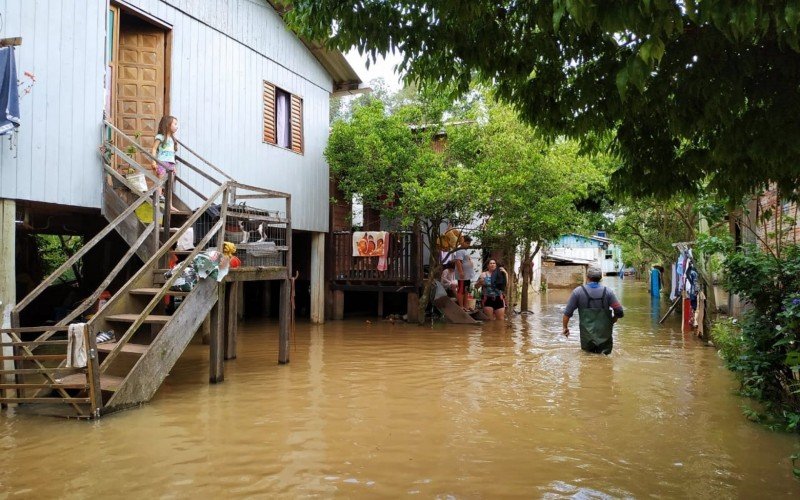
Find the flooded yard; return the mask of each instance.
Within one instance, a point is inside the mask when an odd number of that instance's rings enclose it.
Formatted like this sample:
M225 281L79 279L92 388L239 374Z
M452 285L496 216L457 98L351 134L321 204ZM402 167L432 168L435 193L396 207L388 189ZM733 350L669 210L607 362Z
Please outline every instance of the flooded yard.
M786 497L800 495L800 484L792 478L789 456L799 449L796 436L771 432L743 418L736 382L712 349L681 333L677 316L661 327L657 322L666 305L655 311L643 285L609 279L626 309L626 317L617 324L614 353L608 357L580 352L575 317L570 340L560 336L560 314L568 293L556 291L536 299L535 314L512 317L507 324L419 326L365 319L297 326L290 365L277 366L277 324L246 322L241 331L238 359L227 363L224 384L208 386L207 346L191 345L151 404L90 422L0 414L0 498L33 497L157 496L162 497L391 497L404 496L472 498L524 497L529 498L689 497L714 498Z

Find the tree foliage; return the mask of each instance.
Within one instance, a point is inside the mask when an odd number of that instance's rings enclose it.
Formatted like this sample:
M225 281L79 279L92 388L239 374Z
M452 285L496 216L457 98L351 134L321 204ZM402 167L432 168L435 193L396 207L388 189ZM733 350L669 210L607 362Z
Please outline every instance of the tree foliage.
M520 247L528 249L523 256L523 264L528 263L540 248L537 244L553 240L564 232L581 227L584 221L577 207L604 191L608 171L611 167L607 158L582 156L575 141L564 140L548 143L528 124L521 122L511 107L495 102L489 94L475 90L469 100L449 102L445 96L412 88L378 98L364 98L354 105L348 117L334 124L326 153L332 171L345 195L360 194L365 205L379 209L386 218L399 221L403 227L419 226L426 234L428 242L436 242L443 224L462 228L478 219L484 220L478 235L484 248L501 249L510 256ZM438 151L432 147L433 136L446 132L446 141ZM431 248L431 275L436 275L439 264L435 248Z
M509 103L527 120L552 137L580 138L584 147L597 147L613 136L612 149L625 162L612 176L616 187L635 195L693 192L702 184L734 199L772 180L789 189L800 181L800 120L800 100L797 96L800 73L800 7L795 0L758 1L696 0L587 1L579 0L507 0L471 2L452 0L405 0L357 2L334 0L295 0L289 16L291 26L304 35L340 49L355 47L374 58L398 49L405 56L400 68L410 81L436 85L454 85L457 91L465 93L476 76L494 87L499 98Z
M334 123L325 155L342 192L347 196L360 195L365 206L379 209L384 217L398 221L402 226L420 228L427 237L422 240L430 249L430 274L419 306L424 313L430 288L440 269L439 253L435 246L444 223L462 227L472 220L479 194L475 181L476 177L470 168L446 152L438 153L431 147L432 135L440 130L439 123L444 110L433 96L420 96L415 103L398 107L390 115L380 99L366 99L353 108L351 118ZM402 118L418 118L426 117L436 121L429 127L412 128Z

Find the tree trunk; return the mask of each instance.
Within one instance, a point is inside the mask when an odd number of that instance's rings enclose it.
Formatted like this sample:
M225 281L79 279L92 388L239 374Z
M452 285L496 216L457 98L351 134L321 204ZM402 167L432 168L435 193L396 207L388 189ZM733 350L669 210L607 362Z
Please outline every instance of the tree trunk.
M529 286L532 281L532 265L531 244L530 242L526 242L523 247L523 255L520 268L522 281L521 287L520 308L520 312L525 312L529 311Z
M428 238L429 258L429 271L427 279L424 280L423 289L419 302L419 324L424 324L426 317L427 308L431 300L431 295L434 289L434 283L440 277L442 266L437 243L440 237L439 230L441 223L428 222L428 226L424 231ZM422 230L419 235L423 235Z

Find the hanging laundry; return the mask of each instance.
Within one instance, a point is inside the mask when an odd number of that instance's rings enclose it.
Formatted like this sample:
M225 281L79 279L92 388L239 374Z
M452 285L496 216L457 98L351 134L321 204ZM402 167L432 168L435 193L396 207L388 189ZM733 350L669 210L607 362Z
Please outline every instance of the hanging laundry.
M0 49L0 136L8 134L15 131L21 124L19 105L19 97L17 91L17 77L15 59L15 52L13 47L4 47Z
M677 292L680 293L684 288L684 277L686 261L685 253L681 251L676 264L677 282L678 283Z
M388 248L390 239L388 233L386 233L386 236L383 241L385 241L383 248L383 255L379 256L377 266L377 271L386 271L388 268L388 258L386 257L388 254Z
M84 333L86 327L86 323L77 323L69 325L68 330L68 340L66 366L68 368L83 368L87 366L88 356Z
M389 233L384 231L353 232L353 257L368 257L373 256L382 257L386 257L386 249L388 245L388 239Z
M670 300L675 301L678 295L678 287L677 283L678 281L677 268L676 264L673 263L671 267L671 285Z

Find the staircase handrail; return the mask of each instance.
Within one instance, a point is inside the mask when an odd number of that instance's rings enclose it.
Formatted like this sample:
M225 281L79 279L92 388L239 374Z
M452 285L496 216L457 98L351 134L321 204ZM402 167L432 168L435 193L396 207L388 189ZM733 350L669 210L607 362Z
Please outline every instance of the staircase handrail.
M90 241L86 243L60 266L43 280L39 285L16 304L12 310L12 322L18 323L19 314L27 306L47 288L84 256L90 250L96 246L104 237L112 231L137 209L141 205L156 193L158 189L162 186L164 180L160 180L161 181L144 193L104 228L93 237ZM154 217L154 222L150 225L155 225L157 222Z
M177 143L215 171L222 175L230 181L235 181L235 179L227 173L212 163L201 156L184 143L176 138L174 138Z
M65 359L67 355L37 355L32 352L41 345L56 346L63 346L67 344L67 340L45 341L23 341L19 334L40 332L47 329L65 331L69 330L69 325L51 326L0 328L0 333L7 335L10 341L3 340L0 345L12 347L23 353L22 357L34 363L39 368L31 369L16 367L10 370L1 369L2 375L15 375L35 374L44 378L44 382L32 384L14 382L4 384L4 390L12 390L15 397L8 397L8 393L0 398L1 403L52 403L54 398L43 398L38 396L19 398L16 389L44 389L55 390L61 399L73 407L79 417L85 415L80 404L90 404L89 416L97 417L102 403L98 373L99 369L95 339L87 325L83 330L84 340L88 352L87 366L83 368L66 368L63 362L57 366L46 366L40 361L54 358ZM87 389L89 393L89 398L74 397L65 391L69 388L56 380L57 374L63 374L67 372L86 373L86 384L80 384L80 388Z
M222 194L222 207L219 220L197 245L185 260L174 269L172 275L162 286L160 290L145 307L138 317L117 341L115 346L108 354L100 366L100 374L104 373L133 335L144 322L145 318L149 315L167 293L172 285L182 274L184 269L188 266L216 232L223 233L226 216L229 182L225 182L187 220L156 252L134 276L117 292L116 297L126 294L134 285L144 272L151 272L159 261L177 242L182 235L199 219L218 197ZM217 234L217 245L220 252L223 240L222 234ZM92 326L99 316L95 316L88 322Z
M133 138L129 136L107 120L103 120L104 125L126 140L136 149L151 161L156 162L158 161L147 149L142 146ZM144 168L108 140L104 140L104 143L110 145L116 154L121 156L131 166L145 174L152 181L156 182L158 178L152 174L150 170Z

